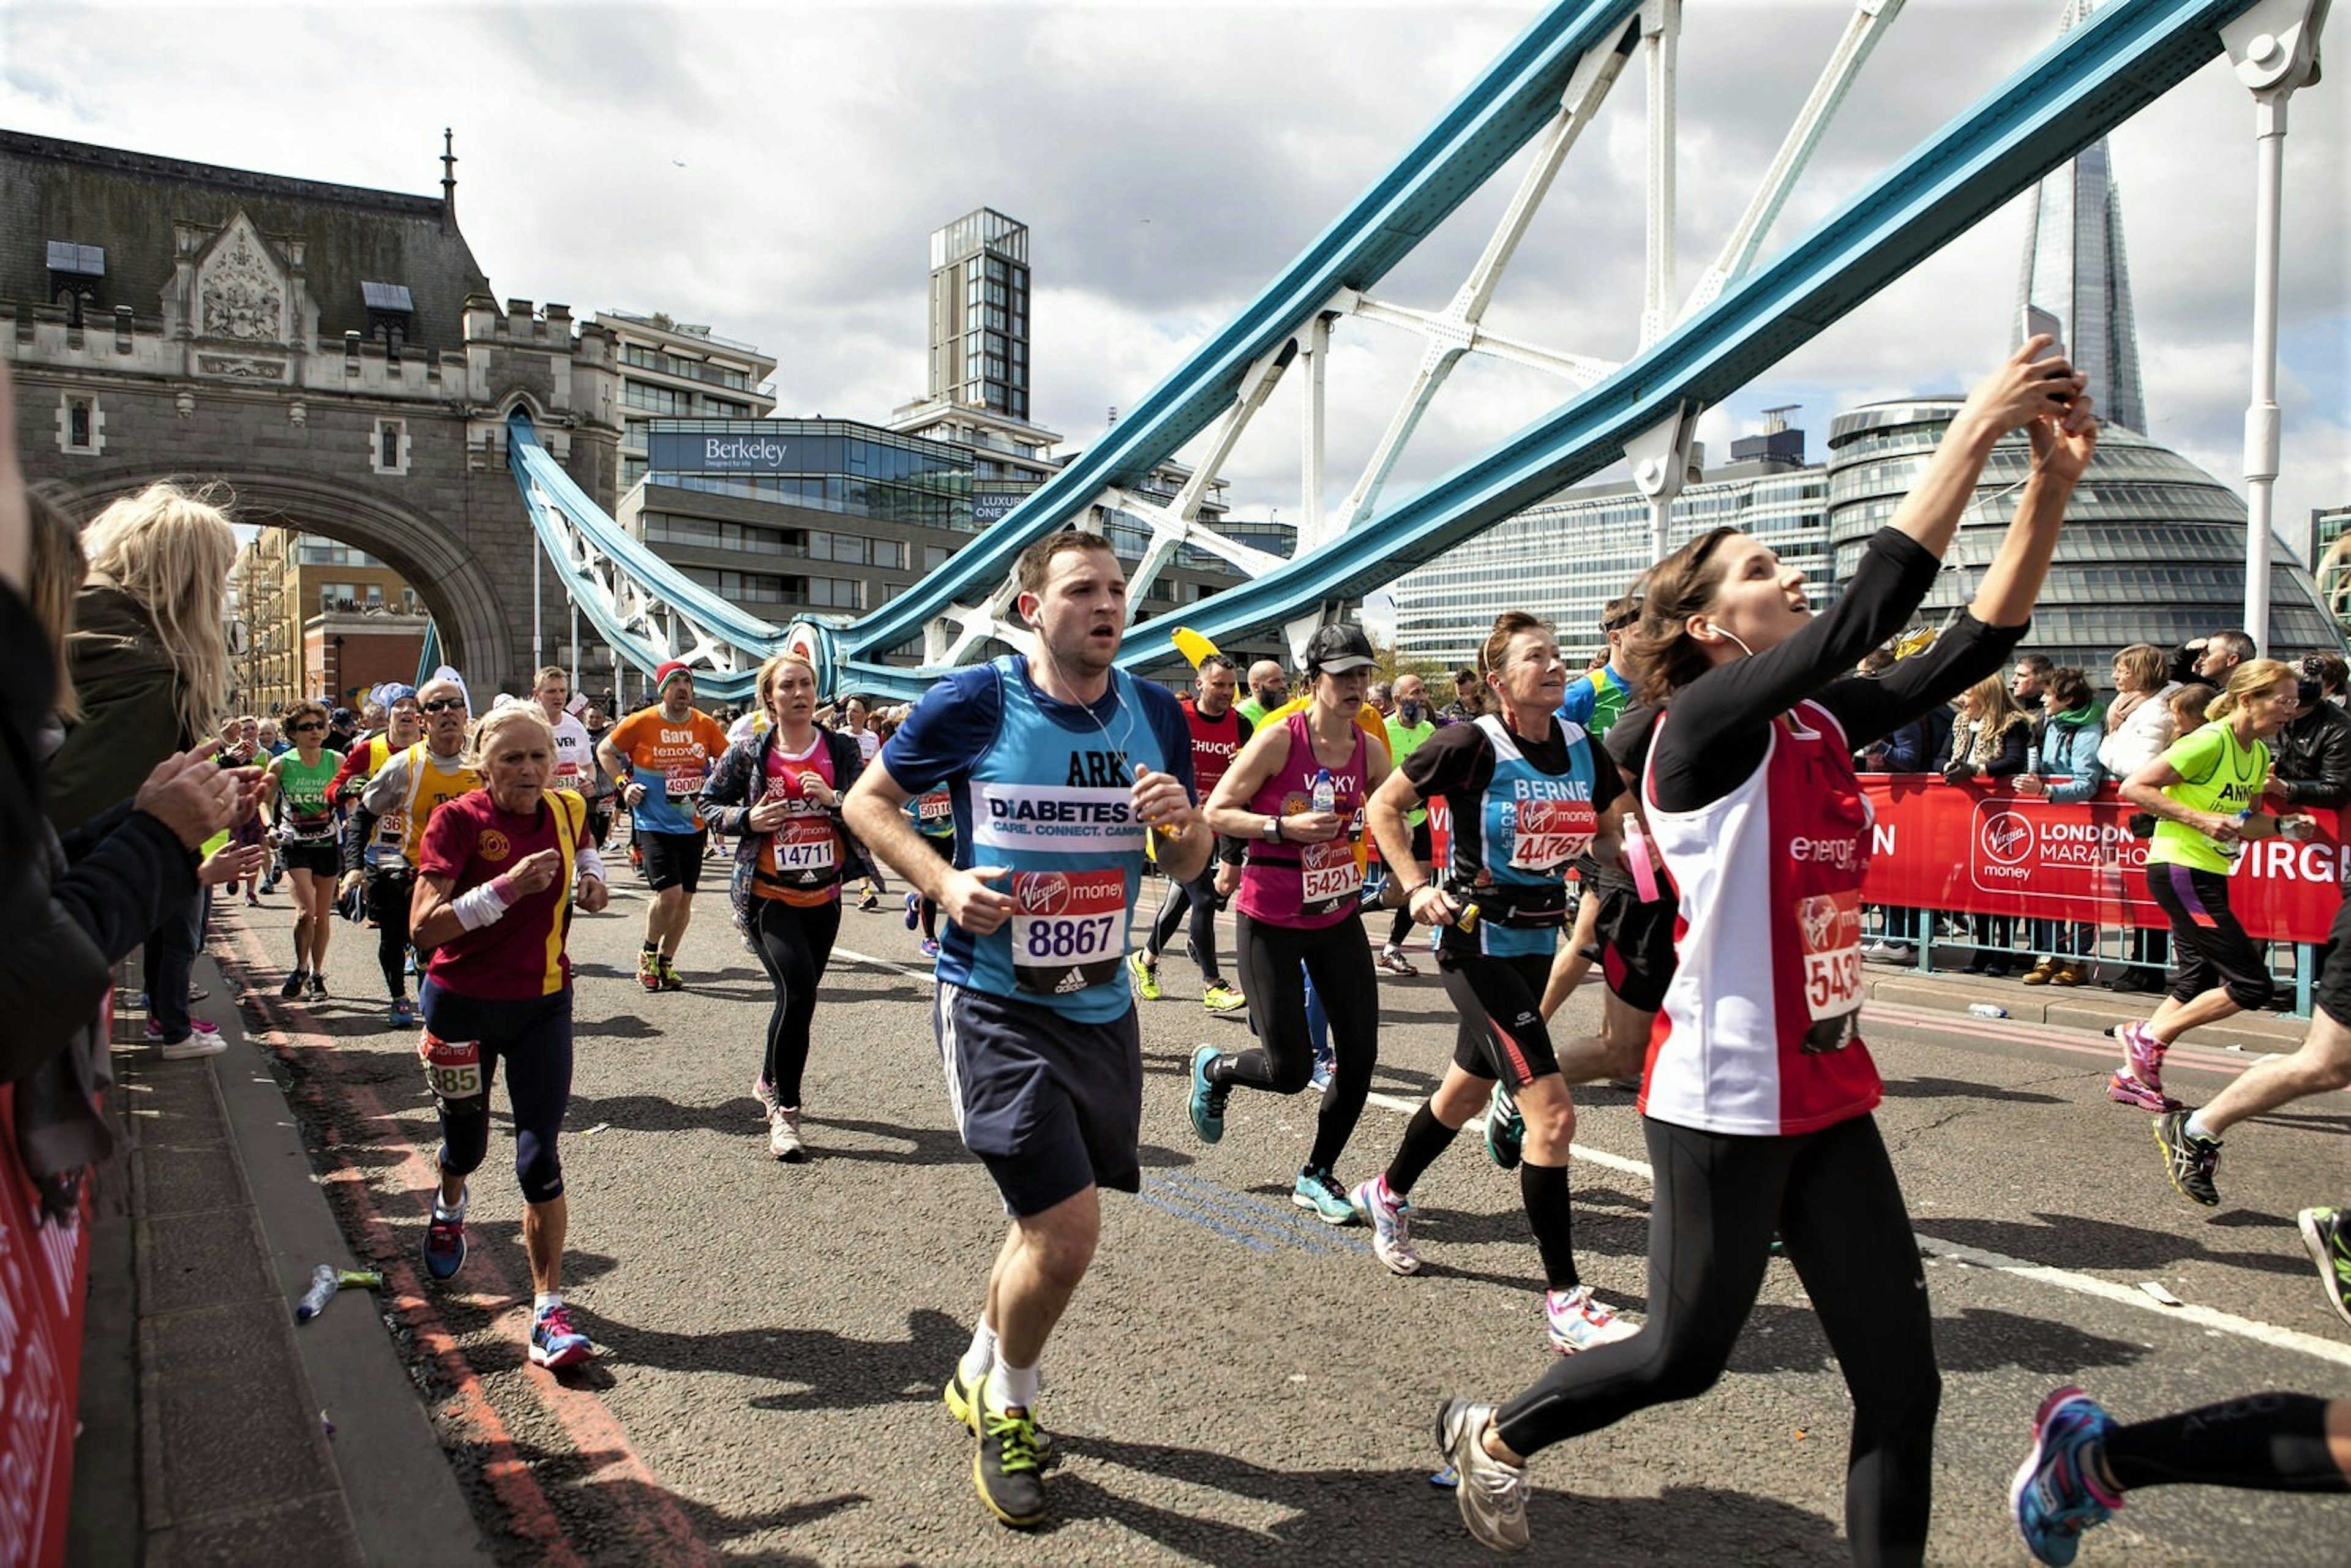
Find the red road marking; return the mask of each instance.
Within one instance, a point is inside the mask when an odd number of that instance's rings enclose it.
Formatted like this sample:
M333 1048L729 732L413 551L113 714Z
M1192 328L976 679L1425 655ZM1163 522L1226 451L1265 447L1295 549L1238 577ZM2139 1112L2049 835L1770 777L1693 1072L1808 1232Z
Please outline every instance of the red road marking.
M373 1201L366 1179L344 1165L328 1177L350 1196L370 1247L384 1263L396 1310L455 1387L453 1419L469 1441L479 1443L491 1456L482 1468L518 1534L538 1543L547 1563L577 1566L582 1562L528 1463L518 1456L510 1436ZM639 1457L619 1423L601 1401L543 1373L525 1378L540 1403L559 1421L581 1458L603 1459L592 1479L634 1486L643 1501L617 1504L611 1511L638 1541L642 1560L663 1563L705 1563L710 1556L677 1503ZM303 1007L246 987L248 994L266 1007L274 1002L292 1015L315 1051L328 1052L340 1107L317 1090L301 1090L304 1099L326 1113L389 1128L395 1124L371 1087L344 1081L337 1048ZM419 1216L427 1214L438 1175L416 1146L401 1137L389 1144L401 1156L386 1177L408 1196ZM266 955L241 918L223 922L240 951L244 980L266 966ZM497 1298L517 1294L511 1274L489 1257L475 1256L473 1273ZM271 1027L255 1037L276 1052L290 1054L296 1048L284 1030Z

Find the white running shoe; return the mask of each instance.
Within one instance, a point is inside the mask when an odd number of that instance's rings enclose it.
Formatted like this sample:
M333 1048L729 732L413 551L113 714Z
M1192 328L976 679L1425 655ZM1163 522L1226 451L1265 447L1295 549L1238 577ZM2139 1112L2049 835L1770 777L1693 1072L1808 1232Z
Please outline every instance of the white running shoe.
M803 1163L807 1157L800 1135L800 1113L797 1108L778 1106L768 1119L770 1152L777 1160L788 1163Z
M1438 1426L1439 1448L1458 1475L1457 1500L1466 1527L1477 1541L1499 1552L1513 1553L1526 1551L1531 1543L1526 1517L1527 1490L1523 1468L1503 1463L1486 1453L1480 1437L1493 1416L1493 1406L1452 1399L1442 1407Z
M1625 1320L1594 1297L1592 1286L1585 1284L1565 1291L1546 1291L1547 1329L1552 1344L1561 1354L1571 1354L1628 1338L1639 1332L1638 1325Z
M1410 1207L1407 1200L1394 1197L1382 1174L1358 1184L1348 1195L1350 1204L1373 1229L1373 1249L1377 1260L1396 1275L1411 1275L1421 1266L1410 1237Z

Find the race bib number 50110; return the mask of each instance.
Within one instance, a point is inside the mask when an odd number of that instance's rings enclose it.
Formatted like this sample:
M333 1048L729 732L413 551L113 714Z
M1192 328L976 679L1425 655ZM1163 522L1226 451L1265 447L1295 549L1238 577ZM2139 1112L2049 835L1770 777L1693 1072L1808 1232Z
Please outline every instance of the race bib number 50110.
M1016 985L1024 992L1044 996L1065 995L1114 979L1121 973L1126 895L1124 873L1114 868L1075 872L1019 872L1012 878L1014 914L1009 925L1012 965Z

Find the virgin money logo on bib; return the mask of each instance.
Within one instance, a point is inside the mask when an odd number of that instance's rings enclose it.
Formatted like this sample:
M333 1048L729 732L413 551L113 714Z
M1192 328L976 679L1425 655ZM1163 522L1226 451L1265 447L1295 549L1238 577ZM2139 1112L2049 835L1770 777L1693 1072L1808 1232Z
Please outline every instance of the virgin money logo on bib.
M1069 912L1072 898L1071 879L1063 873L1041 873L1019 879L1017 899L1023 914L1051 915Z

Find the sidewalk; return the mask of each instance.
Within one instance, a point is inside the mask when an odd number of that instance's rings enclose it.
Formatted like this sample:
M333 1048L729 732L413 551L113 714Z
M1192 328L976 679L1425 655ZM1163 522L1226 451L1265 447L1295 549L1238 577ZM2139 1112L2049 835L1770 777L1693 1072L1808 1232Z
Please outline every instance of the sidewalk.
M1865 991L1870 1001L1914 1009L1965 1013L1970 1006L1986 1003L2002 1008L2008 1019L2100 1033L2109 1032L2116 1024L2146 1019L2163 998L2157 993L2116 993L2096 984L2070 988L2023 985L2018 978L1992 979L1948 971L1927 975L1908 967L1872 965L1865 967ZM2298 1048L2309 1028L2309 1020L2262 1011L2238 1015L2196 1031L2189 1042L2211 1051L2239 1043L2257 1051L2289 1052Z
M316 1321L298 1328L291 1314L317 1263L359 1268L317 1182L298 1126L266 1059L246 1040L235 989L208 956L198 963L195 984L212 993L193 1010L221 1029L229 1049L213 1058L166 1062L143 1042L135 986L118 991L113 1115L120 1148L102 1181L92 1252L68 1561L74 1563L299 1563L305 1568L492 1561L380 1312L365 1291L340 1294Z

